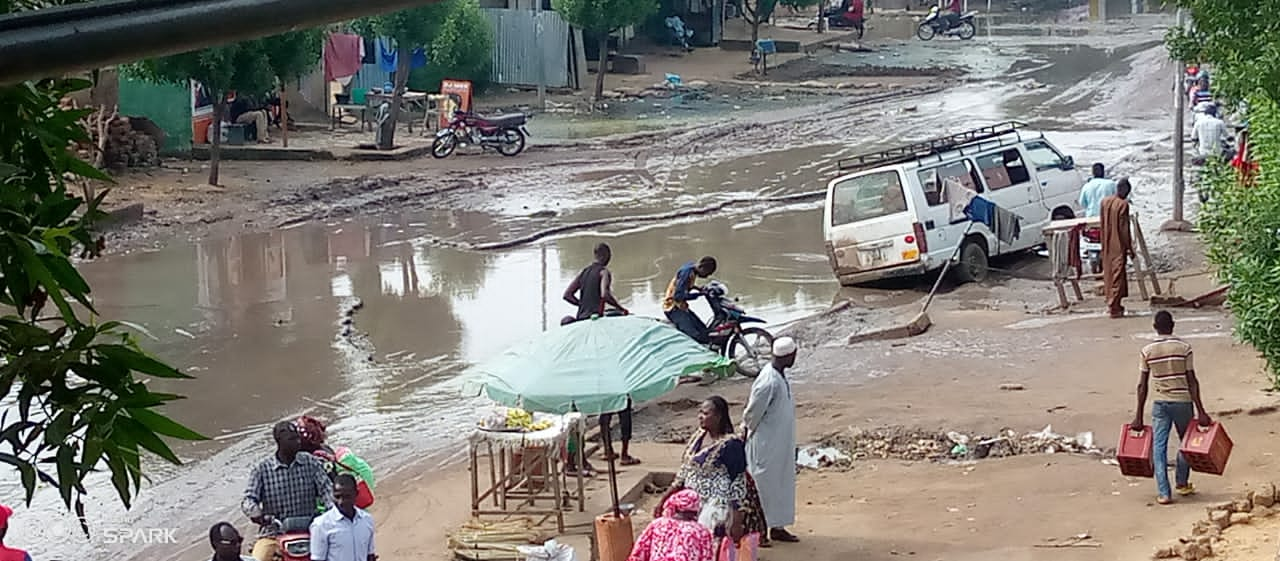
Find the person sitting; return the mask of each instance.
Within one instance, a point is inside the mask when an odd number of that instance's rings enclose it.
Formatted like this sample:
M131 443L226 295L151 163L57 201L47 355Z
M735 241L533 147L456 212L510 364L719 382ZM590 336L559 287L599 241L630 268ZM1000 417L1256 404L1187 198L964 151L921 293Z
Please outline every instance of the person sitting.
M705 344L709 342L706 325L689 307L688 302L702 295L694 284L695 278L707 278L716 272L717 264L715 258L706 255L696 263L688 262L680 268L668 286L663 305L665 315L679 330L700 343Z
M340 446L335 449L326 444L326 427L320 420L307 416L302 416L295 421L302 439L302 450L312 454L325 463L327 471L332 479L338 475L345 474L353 476L357 482L356 506L363 509L371 506L374 502L372 491L375 481L373 472L369 464L346 447Z
M210 530L210 542L214 552L211 561L256 561L253 557L241 554L240 549L243 542L243 538L237 529L231 523L223 521L213 525Z
M241 505L243 513L260 527L252 551L252 556L258 561L271 561L278 553L277 537L282 530L272 521L284 521L290 518L315 517L318 503L326 510L333 505L333 485L321 461L311 454L303 453L300 432L293 422L281 421L272 428L277 451L254 466Z
M961 0L951 0L947 10L940 16L945 24L944 31L950 30L959 25L962 8L962 4Z
M637 539L626 561L714 561L715 552L713 535L709 529L697 522L700 509L700 497L694 490L683 489L669 496L665 503L662 516L652 521Z
M239 96L235 90L230 90L227 95L228 119L231 123L254 126L259 143L264 144L270 143L269 132L269 117L266 110L255 108L250 100Z

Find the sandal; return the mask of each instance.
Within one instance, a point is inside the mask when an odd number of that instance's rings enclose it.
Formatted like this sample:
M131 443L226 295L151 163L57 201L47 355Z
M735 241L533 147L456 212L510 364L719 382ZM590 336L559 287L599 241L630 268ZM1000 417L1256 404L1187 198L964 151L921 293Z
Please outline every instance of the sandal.
M1173 498L1161 496L1156 499L1157 504L1162 505L1171 505L1174 501L1171 499Z
M1175 492L1180 496L1188 496L1196 494L1196 489L1192 484L1188 483L1187 485L1175 488Z
M640 460L634 457L630 456L623 456L620 461L621 466L633 466L641 464Z

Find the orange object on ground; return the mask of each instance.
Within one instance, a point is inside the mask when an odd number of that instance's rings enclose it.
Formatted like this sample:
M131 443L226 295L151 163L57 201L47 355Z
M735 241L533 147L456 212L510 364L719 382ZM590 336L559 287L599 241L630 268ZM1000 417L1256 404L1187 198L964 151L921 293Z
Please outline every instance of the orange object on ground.
M1179 451L1185 458L1193 471L1217 475L1223 474L1233 446L1233 442L1227 434L1224 427L1219 422L1214 422L1206 427L1195 425L1189 428L1186 437L1183 441Z
M1154 467L1152 459L1153 429L1149 426L1133 427L1129 424L1125 424L1122 429L1116 455L1122 474L1126 476L1150 478L1154 476Z
M630 516L625 514L620 517L615 517L613 513L598 515L595 520L595 529L599 561L626 561L629 556L634 545L634 534Z

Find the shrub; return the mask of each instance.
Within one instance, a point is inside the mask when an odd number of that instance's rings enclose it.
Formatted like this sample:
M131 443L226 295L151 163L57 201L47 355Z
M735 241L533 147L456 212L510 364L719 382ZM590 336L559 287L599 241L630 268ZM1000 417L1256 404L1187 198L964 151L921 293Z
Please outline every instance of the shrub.
M1235 333L1239 339L1252 345L1264 358L1273 384L1280 388L1280 168L1280 105L1264 96L1256 96L1249 101L1250 156L1260 165L1256 175L1248 185L1241 184L1234 168L1221 163L1205 171L1202 188L1208 190L1210 199L1201 210L1199 219L1209 261L1217 267L1220 279L1230 285L1228 302L1236 318Z
M437 91L443 79L471 80L475 92L483 91L490 83L494 42L493 29L475 0L453 0L450 10L439 31L430 45L428 67L415 70L410 77L411 88L422 91Z

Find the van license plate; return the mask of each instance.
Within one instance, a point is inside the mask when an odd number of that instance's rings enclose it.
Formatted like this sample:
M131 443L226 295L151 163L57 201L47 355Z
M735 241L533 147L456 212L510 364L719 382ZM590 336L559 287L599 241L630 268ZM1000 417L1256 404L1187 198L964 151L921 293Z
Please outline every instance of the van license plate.
M861 264L865 267L874 265L885 261L885 255L883 249L870 249L868 250L860 250L860 256Z

